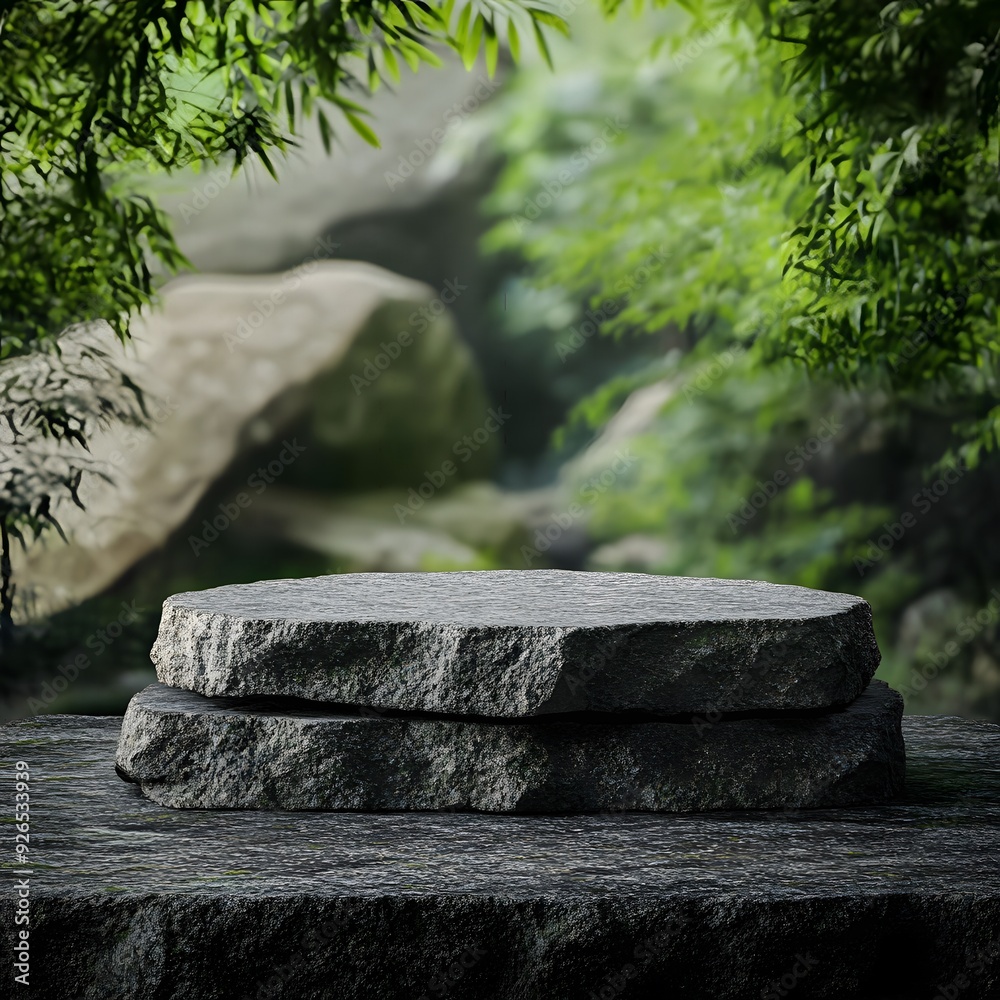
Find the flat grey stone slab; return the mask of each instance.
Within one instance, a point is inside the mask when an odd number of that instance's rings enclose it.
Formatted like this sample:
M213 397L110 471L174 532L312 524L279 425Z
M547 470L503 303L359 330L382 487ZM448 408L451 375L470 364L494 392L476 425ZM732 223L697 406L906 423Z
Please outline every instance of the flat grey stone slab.
M308 810L471 810L524 813L583 813L613 810L683 812L723 809L840 806L883 802L902 791L903 781L902 697L875 680L847 709L805 717L757 718L705 722L601 722L552 719L511 722L344 715L310 705L297 710L234 699L213 699L156 684L135 695L126 712L117 757L117 767L155 801L170 807Z
M24 996L105 1000L287 997L302 1000L442 996L465 1000L591 1000L591 995L634 1000L747 1000L778 991L794 977L793 1000L927 1000L965 976L958 1000L989 1000L1000 990L997 956L1000 901L1000 726L945 718L904 718L908 771L904 798L889 805L858 809L668 815L632 813L557 817L453 813L294 813L164 809L115 776L113 763L121 719L62 716L23 721L0 729L3 815L14 815L13 761L24 761L30 769L31 833L26 865L4 851L0 948L12 955L18 879L30 880L31 987Z
M819 708L849 704L865 687L880 661L868 604L858 597L759 582L667 577L632 573L592 573L551 570L501 570L440 573L354 574L229 586L173 596L166 601L152 658L161 682L210 696L280 695L377 708L492 717L518 717L578 711L675 714Z

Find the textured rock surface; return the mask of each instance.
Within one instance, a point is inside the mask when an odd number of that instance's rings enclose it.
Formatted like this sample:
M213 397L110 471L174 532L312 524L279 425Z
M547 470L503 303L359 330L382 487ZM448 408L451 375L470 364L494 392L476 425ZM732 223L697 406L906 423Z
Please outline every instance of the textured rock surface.
M880 660L867 602L855 597L769 583L549 570L506 570L431 574L355 574L230 586L177 595L166 600L152 657L162 683L212 696L281 695L378 708L508 717L575 711L647 711L666 714L812 708L847 704L863 690Z
M156 802L178 808L413 810L478 810L492 812L561 813L615 811L686 811L875 804L901 792L903 781L902 698L878 681L845 710L806 718L727 720L711 725L699 721L607 723L550 719L524 722L468 721L328 713L309 705L289 712L287 704L269 707L254 700L212 699L157 684L133 698L124 720L116 764Z
M292 997L310 1000L440 996L430 982L479 948L475 963L451 982L447 996L460 1000L544 1000L621 995L622 1000L744 1000L774 994L802 956L814 961L788 994L796 1000L930 1000L965 976L959 1000L990 1000L999 989L1000 868L1000 726L952 719L905 718L908 770L905 798L891 805L861 809L670 815L630 814L554 817L441 814L284 813L166 810L117 778L112 765L121 720L63 716L21 722L0 730L0 751L9 777L2 785L4 815L14 815L10 762L24 760L31 772L30 906L31 996L104 1000ZM10 915L23 869L6 852L0 900ZM0 946L11 955L16 925L0 920Z

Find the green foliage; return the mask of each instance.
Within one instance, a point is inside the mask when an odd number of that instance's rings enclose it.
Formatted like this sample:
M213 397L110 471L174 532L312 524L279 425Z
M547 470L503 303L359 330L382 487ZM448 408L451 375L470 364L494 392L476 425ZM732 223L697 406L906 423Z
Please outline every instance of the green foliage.
M888 555L873 547L907 506L922 463L943 456L948 434L921 440L928 426L953 430L950 441L966 460L996 445L997 271L996 9L982 2L674 4L629 18L623 8L610 26L573 20L586 51L563 45L554 52L559 76L523 69L479 124L506 162L488 208L496 217L488 248L523 255L535 280L550 298L559 300L568 331L594 315L603 333L619 337L642 331L659 350L642 366L608 380L579 403L559 442L580 441L579 426L615 429L635 419L615 416L628 398L630 413L645 409L639 435L630 446L638 460L585 510L596 566L767 579L862 593L878 609L877 626L885 649L893 650L901 611L930 588L961 592L963 601L982 600L993 573L991 549L972 573L946 517L921 521ZM802 463L797 449L810 445L824 419L845 425L824 448ZM974 503L988 493L990 468L964 482ZM905 671L912 650L891 657L890 669ZM650 253L662 254L668 263L644 273ZM577 472L582 483L601 465Z
M1000 201L997 188L997 51L1000 11L988 2L910 3L838 5L827 2L808 5L772 5L766 28L791 52L788 87L793 95L810 94L810 112L786 153L808 163L809 204L797 219L786 248L786 267L796 275L799 294L794 338L785 338L790 349L812 367L828 369L855 381L872 368L896 391L938 382L961 393L973 389L983 396L995 393L997 340L996 279L1000 241ZM875 289L852 309L839 308L834 300L844 289Z
M438 47L451 45L469 65L484 50L491 74L496 66L500 37L515 37L517 21L545 44L541 26L564 27L550 0L298 0L274 3L257 0L0 0L0 239L4 265L0 272L0 351L8 389L28 375L10 361L53 351L43 392L34 404L5 392L0 473L0 647L11 629L10 542L57 526L54 514L61 500L79 503L80 477L95 470L86 453L87 434L104 420L133 416L142 403L139 391L118 373L114 361L89 339L85 354L97 372L89 382L60 358L64 330L102 320L124 341L131 317L153 299L152 261L171 272L185 265L163 213L130 183L136 174L225 161L236 169L252 158L276 177L273 157L293 146L297 120L316 111L328 152L343 125L315 106L320 98L333 103L345 124L373 146L379 143L361 100L385 79L400 81L400 66L439 65ZM40 442L58 441L58 461Z
M176 168L230 157L235 167L254 156L273 174L272 156L291 145L297 114L309 114L319 96L334 102L351 128L374 145L379 141L364 119L367 109L354 98L376 88L383 77L399 80L399 59L415 70L421 62L440 64L431 43L449 41L466 56L476 57L482 38L495 39L512 15L554 20L543 0L482 6L452 0L439 10L417 0L333 3L266 3L247 0L158 0L154 2L80 2L72 0L32 3L7 0L0 4L0 154L0 233L8 265L0 279L0 358L27 351L74 323L104 318L124 337L129 315L149 300L151 285L146 263L150 253L172 269L181 263L164 218L147 199L128 191L129 171ZM330 144L337 131L323 114L324 134Z
M666 398L635 445L643 461L587 512L598 542L630 533L663 541L659 570L776 579L859 590L843 569L888 511L838 495L824 452L798 468L789 459L827 417L844 418L852 441L863 436L849 416L888 427L919 405L956 422L953 448L973 463L1000 439L996 359L1000 208L997 192L1000 9L987 0L908 0L839 4L832 0L682 0L668 5L602 0L615 29L574 12L575 47L562 42L565 25L556 0L300 0L275 4L254 0L0 0L0 357L6 382L0 497L0 632L10 626L10 541L49 529L59 499L77 501L81 476L96 471L82 447L100 420L138 418L143 401L95 340L64 335L73 325L103 319L124 340L130 317L152 299L151 263L184 267L162 212L131 187L135 174L203 163L259 161L272 175L302 116L315 113L328 150L344 127L377 145L364 105L366 94L452 47L469 66L481 51L492 73L504 41L515 56L529 37L558 72L526 71L463 132L472 141L487 132L507 163L490 206L500 219L489 244L526 257L544 285L525 330L538 321L553 348L545 363L570 397L592 384L586 360L597 355L576 306L584 301L594 325L628 343L638 330L650 337L600 390L581 400L563 440L606 420L630 393L649 385ZM902 560L862 581L865 594L894 608L915 590L913 568ZM748 496L782 471L790 474L759 512L734 522ZM839 437L834 452L852 452Z
M604 329L641 328L655 333L674 323L694 338L753 341L766 358L794 357L814 373L852 385L879 386L901 397L931 395L965 421L956 442L970 459L997 441L997 279L1000 243L997 122L1000 10L983 0L851 4L762 0L757 4L707 2L691 5L697 18L644 13L640 30L656 39L639 61L634 54L639 32L632 30L629 51L606 55L595 67L573 66L573 52L560 53L593 97L587 106L574 104L566 89L545 101L524 101L516 119L497 132L509 164L492 207L507 218L494 233L493 245L520 249L546 281L597 301L616 295L650 246L663 246L674 263L630 296ZM586 169L574 172L572 158L613 110L630 124ZM537 218L527 219L524 206L562 173L573 179ZM523 78L521 87L537 92L538 80Z

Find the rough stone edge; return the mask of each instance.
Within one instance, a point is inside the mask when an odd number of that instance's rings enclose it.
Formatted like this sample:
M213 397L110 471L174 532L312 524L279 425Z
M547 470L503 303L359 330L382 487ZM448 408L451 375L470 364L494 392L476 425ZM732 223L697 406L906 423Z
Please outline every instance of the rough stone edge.
M844 707L857 697L873 677L881 658L872 626L871 607L853 594L850 608L812 619L773 619L703 623L667 622L617 626L454 626L417 622L312 622L245 618L234 641L233 616L183 605L190 593L167 597L151 656L160 682L211 697L288 695L316 700L361 703L377 710L441 711L451 714L516 717L579 711L643 710L671 714ZM633 699L623 710L615 693L624 685L615 676L616 659L628 663L630 669L641 669L644 658L628 648L642 643L672 642L680 646L691 629L713 630L713 641L732 639L736 648L747 645L747 632L753 632L754 660L729 658L714 671L742 670L741 692L757 686L761 642L784 642L806 626L837 638L847 655L817 666L801 657L781 674L771 696L739 704L721 697L678 700L665 706ZM330 659L342 635L349 631L406 656L421 656L421 681L402 697L381 690L363 699L342 680L336 693L329 690L330 677L309 663L300 679L287 677L289 671L301 670L302 651L313 648L317 659ZM534 678L534 683L506 701L465 682L469 663L476 663L475 645L488 650L491 644L519 649L520 674ZM443 697L430 704L418 689L443 669L452 677ZM808 671L820 694L806 697L794 683L796 669ZM431 653L424 631L454 651L454 659ZM262 648L275 647L269 662L261 662ZM620 657L606 650L625 641Z
M139 785L148 798L170 808L397 811L476 811L519 814L581 814L617 811L689 813L719 810L843 807L882 804L902 792L905 770L901 697L882 682L875 682L857 702L832 716L743 719L710 724L703 721L622 723L541 720L515 723L417 719L245 709L234 699L212 699L155 684L133 697L123 722L115 763L120 776ZM586 746L590 739L602 754L609 743L631 763L642 765L639 779L619 781L602 756L592 781ZM366 729L372 732L371 752L382 761L385 747L397 743L414 748L396 760L384 783L376 767L360 775L358 758L367 741ZM347 758L336 757L337 777L327 778L312 748L324 750L333 737L328 732L313 742L313 729L326 725L335 727ZM789 740L800 751L812 751L823 734L831 737L818 774L796 764L788 772ZM658 782L648 771L659 750L648 741L656 731L680 762ZM747 761L754 761L754 782L746 782L734 764L745 736ZM489 754L489 765L477 770L460 751L470 744ZM394 773L401 766L419 776L412 790L399 790ZM437 779L439 759L453 777L449 784ZM762 739L775 745L774 758L760 752Z

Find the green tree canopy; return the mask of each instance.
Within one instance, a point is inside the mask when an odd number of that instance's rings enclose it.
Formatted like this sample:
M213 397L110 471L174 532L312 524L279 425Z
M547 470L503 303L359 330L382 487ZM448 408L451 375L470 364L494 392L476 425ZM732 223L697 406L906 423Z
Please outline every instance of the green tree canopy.
M997 276L1000 271L997 116L1000 67L1000 9L985 0L903 0L891 3L690 0L688 18L662 18L643 49L604 62L588 80L594 94L589 104L539 101L535 113L520 113L518 127L497 129L498 142L510 162L494 207L507 217L494 234L493 244L519 248L534 264L538 280L602 302L618 301L604 329L642 328L654 332L675 323L710 351L733 340L756 346L760 358L796 357L811 372L854 385L880 386L900 396L919 392L971 421L958 435L968 459L997 443ZM588 150L575 136L596 136L612 111L630 123L601 153L575 165ZM651 246L670 254L672 266L620 296ZM532 218L531 197L562 174L570 178L566 192ZM519 87L538 85L522 76Z
M684 574L763 578L860 593L877 609L889 678L906 687L913 651L893 655L901 611L936 587L976 610L997 582L997 555L991 523L997 465L997 349L998 247L997 38L1000 10L990 3L941 0L856 4L696 1L616 15L615 29L573 19L586 41L554 50L558 74L522 70L477 125L506 160L490 206L497 219L487 246L522 253L559 370L587 355L597 329L615 336L645 331L655 357L640 359L576 405L575 422L590 430L611 420L625 400L647 415L644 433L632 441L633 470L587 506L592 565ZM966 647L953 681L968 680L975 656L996 663L996 643L984 637L982 651ZM953 489L939 506L923 492L932 486ZM976 472L929 467L958 458ZM578 442L583 435L572 423L564 437Z

